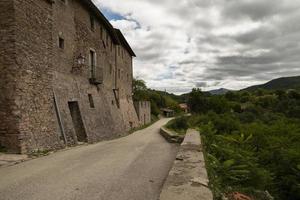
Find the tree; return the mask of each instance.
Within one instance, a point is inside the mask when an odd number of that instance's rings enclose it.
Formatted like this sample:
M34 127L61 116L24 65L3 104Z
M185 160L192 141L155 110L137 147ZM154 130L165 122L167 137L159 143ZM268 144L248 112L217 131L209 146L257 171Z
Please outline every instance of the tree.
M188 104L190 108L193 113L204 113L208 112L209 108L209 104L207 98L205 97L203 92L198 88L194 88L190 94L189 93Z
M148 90L146 85L145 81L138 79L133 79L133 99L136 101L144 101L149 100L149 98L147 90Z

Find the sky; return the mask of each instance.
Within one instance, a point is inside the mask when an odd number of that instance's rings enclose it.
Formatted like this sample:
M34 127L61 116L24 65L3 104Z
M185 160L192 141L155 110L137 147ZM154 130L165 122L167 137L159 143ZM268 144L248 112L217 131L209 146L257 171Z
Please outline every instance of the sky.
M121 30L137 55L134 61L134 77L145 80L148 87L178 94L189 92L193 88L200 88L204 91L221 88L237 90L253 85L263 83L275 78L300 75L300 0L163 0L92 0L109 20L113 26Z

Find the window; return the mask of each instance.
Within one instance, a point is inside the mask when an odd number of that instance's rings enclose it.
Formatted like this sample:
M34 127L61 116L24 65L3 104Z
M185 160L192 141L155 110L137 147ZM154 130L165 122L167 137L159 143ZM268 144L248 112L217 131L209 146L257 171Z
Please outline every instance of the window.
M100 27L100 36L103 41L103 27Z
M90 50L89 62L91 74L91 78L94 78L95 76L96 59L96 53L92 50Z
M95 108L94 102L92 94L88 94L89 101L90 105L90 108Z
M94 31L95 29L95 20L93 16L90 16L90 22L91 30Z
M60 37L59 38L59 48L64 49L64 39Z

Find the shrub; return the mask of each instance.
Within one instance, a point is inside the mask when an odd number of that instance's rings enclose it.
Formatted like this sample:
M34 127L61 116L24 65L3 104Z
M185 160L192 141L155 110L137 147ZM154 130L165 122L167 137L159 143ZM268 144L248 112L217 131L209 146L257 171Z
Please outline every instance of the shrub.
M179 133L187 132L185 131L187 130L189 126L188 125L188 117L182 116L180 117L178 117L168 123L166 127Z

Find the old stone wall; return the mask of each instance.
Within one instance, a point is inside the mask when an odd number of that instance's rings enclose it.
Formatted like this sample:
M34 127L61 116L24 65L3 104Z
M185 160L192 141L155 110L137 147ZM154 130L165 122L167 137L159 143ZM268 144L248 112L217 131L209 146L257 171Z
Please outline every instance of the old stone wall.
M59 23L55 23L53 36L57 38L53 46L55 54L55 74L53 87L55 91L64 129L67 139L67 144L72 145L77 143L76 135L68 106L68 102L75 101L79 103L82 118L87 135L88 141L92 143L101 140L111 139L126 134L126 130L129 130L128 120L123 118L123 110L128 111L129 103L124 105L122 99L118 94L118 99L115 98L114 89L116 89L115 79L116 71L116 47L112 44L112 40L106 29L99 21L95 20L94 29L92 30L90 24L90 17L92 16L88 9L81 4L80 1L70 1L65 4L61 2L55 5L54 16L57 20L62 19ZM103 83L97 86L89 83L90 76L89 55L90 50L94 51L96 55L96 71L102 71L103 75ZM80 55L86 58L86 63L74 72L73 68L78 64L76 59ZM65 41L64 49L58 48L58 40L61 36ZM131 112L134 123L137 127L137 116L135 112ZM90 106L89 98L92 98L94 108Z
M19 146L18 135L18 130L17 128L19 120L18 119L18 113L16 109L14 92L16 89L18 68L15 64L16 53L15 52L15 11L13 1L9 0L1 0L0 3L0 72L1 70L0 77L0 145L5 146L11 146L15 147L11 150L18 150Z
M145 125L151 123L151 103L148 101L137 101L139 102L134 102L134 105L137 112L140 124Z
M132 100L132 57L122 45L116 45L113 41L111 34L89 8L79 0L54 1L44 0L3 0L0 5L3 10L0 15L1 37L0 57L1 71L6 72L1 74L0 90L2 94L0 98L0 142L12 151L24 153L39 149L57 149L65 146L76 145L78 141L77 134L70 110L70 103L75 103L79 107L80 121L81 127L90 143L113 138L126 134L126 130L140 125ZM89 55L91 50L95 52L96 58L95 70L102 73L101 84L95 85L90 83L91 69L89 61ZM80 56L85 58L85 62L79 65L78 60ZM94 20L94 28L91 27L91 16Z
M52 71L53 65L52 61L53 57L52 47L53 41L52 33L53 25L53 12L52 5L49 1L43 0L29 0L25 1L21 0L14 0L16 23L16 66L18 69L18 77L15 95L15 101L19 115L19 124L18 128L20 132L19 139L21 143L21 147L20 152L28 152L37 149L47 149L60 148L63 146L58 133L58 126L53 100L53 89L52 91L53 76Z

